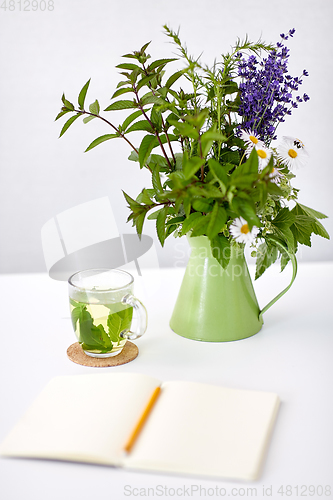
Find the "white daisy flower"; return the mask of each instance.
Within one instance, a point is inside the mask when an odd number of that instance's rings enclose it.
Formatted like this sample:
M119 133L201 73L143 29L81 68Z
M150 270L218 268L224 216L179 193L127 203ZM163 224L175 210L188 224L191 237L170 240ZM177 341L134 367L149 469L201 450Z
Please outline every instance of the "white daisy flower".
M274 167L270 174L270 178L272 182L279 183L283 176L283 174L278 168Z
M241 217L234 220L229 229L232 236L238 243L250 243L254 240L258 233L259 229L254 225L250 232L248 222Z
M256 132L250 131L245 131L245 130L241 132L241 138L245 143L246 145L250 150L251 151L253 147L257 145L257 144L261 144L261 142Z
M302 167L306 164L309 155L302 141L299 140L299 139L287 136L284 136L281 144L277 147L278 157L280 161L284 164L290 169Z
M272 154L272 150L271 150L261 143L258 143L255 147L256 150L258 155L259 164L258 169L259 167L259 171L263 170L268 164L270 160ZM251 148L248 148L246 152L248 158L252 150Z

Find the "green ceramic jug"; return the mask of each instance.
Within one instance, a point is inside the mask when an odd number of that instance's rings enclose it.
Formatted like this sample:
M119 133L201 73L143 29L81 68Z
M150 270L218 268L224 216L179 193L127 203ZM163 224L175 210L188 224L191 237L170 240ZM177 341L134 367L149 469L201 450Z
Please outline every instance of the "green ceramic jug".
M261 310L257 301L243 252L232 246L231 257L228 267L224 270L213 256L211 252L210 241L206 236L188 238L191 248L191 253L170 323L170 327L175 333L190 339L215 342L233 341L246 338L258 333L263 324L262 316L278 299L284 295L291 286L296 276L297 270L297 262L294 254L288 252L293 268L292 278L290 284Z

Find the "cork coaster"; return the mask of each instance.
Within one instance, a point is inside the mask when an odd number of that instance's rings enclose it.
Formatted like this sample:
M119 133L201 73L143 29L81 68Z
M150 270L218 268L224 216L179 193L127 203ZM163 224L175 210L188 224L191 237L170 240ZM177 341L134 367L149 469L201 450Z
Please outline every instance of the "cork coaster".
M89 356L85 354L82 348L78 342L71 345L67 350L67 354L70 360L76 363L84 366L95 367L105 367L116 366L120 365L125 364L133 360L137 357L139 352L138 348L133 342L127 341L121 353L115 356L107 358L94 358Z

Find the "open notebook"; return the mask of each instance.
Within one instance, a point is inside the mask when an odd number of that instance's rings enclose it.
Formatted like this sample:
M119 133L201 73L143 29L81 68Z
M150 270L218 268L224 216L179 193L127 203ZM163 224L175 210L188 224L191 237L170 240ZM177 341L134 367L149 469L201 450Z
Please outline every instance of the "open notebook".
M251 480L258 477L279 404L278 396L272 393L225 388L218 386L182 381L161 382L147 375L127 373L110 373L87 375L62 376L52 379L0 446L0 454L7 456L45 458L104 464L135 469ZM140 419L143 424L128 453L123 452ZM144 423L142 418L150 402L151 409ZM152 405L152 394L158 397Z

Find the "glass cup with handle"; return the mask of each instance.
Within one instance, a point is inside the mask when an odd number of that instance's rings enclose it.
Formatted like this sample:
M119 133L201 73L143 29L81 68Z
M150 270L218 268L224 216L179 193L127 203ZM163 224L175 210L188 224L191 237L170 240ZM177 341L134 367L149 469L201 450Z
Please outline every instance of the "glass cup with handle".
M132 275L125 271L117 269L93 269L76 272L68 280L71 317L74 330L79 343L86 354L92 357L103 358L118 355L122 350L128 338L133 340L142 336L147 328L147 312L144 306L133 294L134 279Z

